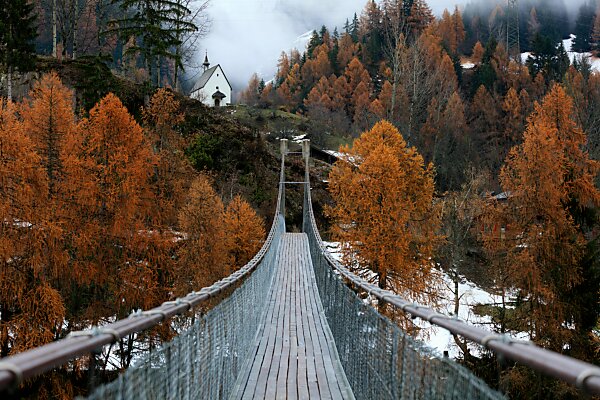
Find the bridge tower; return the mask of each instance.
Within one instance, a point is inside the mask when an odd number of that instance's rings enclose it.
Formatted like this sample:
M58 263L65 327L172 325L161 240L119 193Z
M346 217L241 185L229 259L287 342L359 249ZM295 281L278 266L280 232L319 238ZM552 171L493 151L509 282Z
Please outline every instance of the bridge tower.
M516 61L520 62L520 41L519 8L519 0L507 0L507 9L506 44L506 48L509 56L514 58Z

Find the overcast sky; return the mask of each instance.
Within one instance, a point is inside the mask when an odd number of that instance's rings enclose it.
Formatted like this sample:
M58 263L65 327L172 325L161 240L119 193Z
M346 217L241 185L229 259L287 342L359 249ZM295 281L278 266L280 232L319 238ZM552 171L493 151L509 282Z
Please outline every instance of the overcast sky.
M324 25L331 29L336 26L341 29L347 17L351 18L356 11L359 16L367 0L213 0L209 10L212 21L210 33L202 42L202 58L207 49L211 64L221 64L236 92L242 89L254 71L266 80L271 79L275 71L277 59L282 50L288 51L293 47L302 47L296 41L300 35ZM437 15L441 14L444 8L453 9L456 3L464 4L467 0L428 0L429 5Z
M359 16L367 0L212 0L209 12L212 22L210 33L202 42L202 56L208 51L209 59L212 64L221 64L235 90L240 90L247 82L252 73L256 72L268 81L274 74L278 57L282 50L288 51L293 47L302 47L297 42L297 38L303 34L322 25L332 28L336 26L341 27L347 18L351 17L356 12ZM436 13L440 13L446 7L452 8L455 2L444 0L430 0L429 3Z

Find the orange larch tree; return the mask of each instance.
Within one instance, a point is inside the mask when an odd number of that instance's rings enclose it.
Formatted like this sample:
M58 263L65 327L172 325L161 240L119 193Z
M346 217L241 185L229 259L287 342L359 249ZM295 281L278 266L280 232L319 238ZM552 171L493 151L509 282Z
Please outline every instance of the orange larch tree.
M34 144L25 133L23 124L17 117L16 104L0 99L0 215L2 215L0 222L0 355L4 356L52 341L58 337L66 314L64 303L60 294L51 284L59 278L62 271L48 269L44 257L45 250L41 232L44 228L44 208L46 204L48 189L47 174L40 166L43 162L36 152Z
M67 246L65 240L68 233L67 227L72 228L74 223L70 210L70 196L69 191L72 185L72 176L76 174L76 165L72 162L71 151L79 140L75 131L76 125L73 100L74 96L73 92L64 86L54 72L42 77L34 86L30 93L30 99L24 103L21 112L25 131L32 140L41 159L41 164L47 176L48 190L44 195L47 202L44 215L46 225L44 229L45 234L49 235L44 241L47 245L47 264L48 268L67 270L68 255L66 253Z
M430 8L425 0L414 0L410 12L408 19L408 26L414 38L418 37L435 19L432 12Z
M209 285L227 276L231 265L231 259L228 253L228 246L224 222L224 207L222 201L213 188L209 179L206 175L200 174L192 183L188 192L187 199L179 214L179 225L185 237L184 241L180 249L176 268L175 295L182 295Z
M185 141L177 128L184 120L184 116L180 108L180 104L171 91L166 89L158 89L152 97L147 107L142 110L145 132L157 158L157 162L152 180L153 200L154 207L151 212L153 225L165 229L174 228L177 224L177 214L183 203L189 184L192 168L189 162L183 155L185 147Z
M78 234L78 220L72 208L73 190L77 184L76 180L81 171L73 151L81 141L77 134L73 100L75 93L63 85L56 73L49 73L36 82L29 95L29 100L24 103L21 112L25 131L31 138L41 159L41 164L47 176L48 191L44 193L46 204L42 214L44 228L39 230L41 242L45 243L44 262L47 269L53 271L53 276L61 275L61 285L55 282L54 287L61 291L64 298L70 298L72 270L70 266L69 248L73 248L73 240ZM70 315L70 320L75 321L75 316Z
M480 64L483 59L483 57L485 50L481 43L482 42L477 41L473 48L472 53L471 59L473 63L478 64Z
M294 64L282 85L277 88L277 93L284 105L290 110L297 106L299 100L299 96L301 91L301 85L300 66L297 62L296 64Z
M228 205L225 211L224 218L224 224L225 232L228 242L228 252L230 255L233 268L237 269L245 265L260 249L265 237L265 231L264 222L256 213L249 203L244 200L239 196L236 196Z
M79 239L82 244L86 243L90 253L81 255L78 263L90 281L94 282L96 290L92 293L96 300L103 303L104 290L119 294L112 306L119 317L125 315L135 308L141 308L157 301L157 294L154 289L157 265L147 258L147 237L152 235L146 224L149 219L152 195L150 181L157 163L150 146L144 136L143 131L116 96L110 93L91 110L89 116L80 123L78 129L83 141L78 154L85 171L76 199L81 218L81 224L85 226L85 234ZM142 287L138 284L141 280L146 283ZM92 313L92 318L101 317Z
M373 115L379 119L385 119L386 115L385 107L383 105L379 99L375 99L370 103L369 108L369 112L372 116Z
M260 79L256 73L253 73L249 80L246 88L241 92L240 97L240 101L244 104L252 106L255 106L259 104L261 94L260 91Z
M283 83L289 72L291 67L289 58L286 52L282 52L278 61L277 72L275 77L277 87Z
M448 50L453 51L452 46L452 18L450 13L448 9L444 9L441 19L437 23L435 27L438 35L439 35L445 45L447 46Z
M354 112L353 117L353 121L357 124L359 128L363 129L367 128L369 113L368 113L370 104L371 104L369 87L363 82L360 82L353 92L351 108Z
M437 238L438 217L433 204L433 167L424 165L423 159L414 148L409 148L397 129L387 121L381 121L355 141L351 148L347 146L340 148L342 155L331 171L329 189L335 204L326 211L333 221L332 232L334 240L340 241L345 262L361 271L370 270L375 274L375 281L381 288L391 289L414 300L429 301L427 288L436 280L430 257Z
M38 223L34 231L37 240L43 248L38 257L39 275L35 281L29 283L28 288L37 296L49 296L49 313L55 307L60 307L72 324L77 324L78 318L71 304L62 304L65 300L72 299L73 280L76 276L70 262L71 258L69 249L73 249L79 226L77 216L73 214L72 201L72 191L75 183L74 179L78 174L78 164L72 151L80 140L75 131L76 126L73 101L74 93L65 87L55 73L49 73L36 82L20 112L23 122L23 129L31 139L40 158L40 165L46 176L47 190L41 193L45 206L39 209L36 216ZM30 305L32 311L37 306Z
M482 165L492 172L496 172L500 169L503 159L501 145L504 134L501 124L501 120L500 107L490 92L482 84L478 89L473 99L469 112L469 125L472 130L474 144L478 151L481 158Z
M348 33L344 33L339 41L339 50L337 56L337 60L338 66L340 70L344 70L348 65L352 59L356 56L357 52L356 44L353 42L352 38Z
M514 88L511 87L505 96L502 108L505 114L504 121L505 130L504 135L504 140L506 147L512 147L520 141L520 137L524 129L525 117L519 96Z
M451 41L453 52L457 53L460 47L463 43L466 37L466 34L464 24L461 13L457 5L455 7L454 13L452 15L452 41Z
M331 90L330 84L328 79L324 76L322 76L314 87L312 88L307 97L304 101L304 104L308 109L310 106L321 105L321 100L323 96L328 94Z
M348 100L351 95L351 91L347 81L346 77L342 75L337 78L332 88L333 95L331 99L332 100L334 109L338 111L344 111L348 106Z
M370 88L372 81L370 76L368 72L359 59L355 57L351 61L346 69L344 73L345 76L351 91L352 91L362 82Z
M509 271L510 284L518 290L518 306L515 312L517 318L511 323L514 329L527 332L533 340L560 353L573 346L573 338L578 329L579 320L569 295L583 280L581 264L585 252L586 242L578 215L583 215L583 210L600 204L600 194L594 184L594 178L600 166L584 152L586 136L573 120L573 103L561 86L555 85L530 117L524 136L524 142L511 150L501 174L501 183L508 196L507 201L490 203L486 217L489 226L501 222L505 229L500 236L497 230L486 231L484 235L485 246L495 259L500 259ZM576 329L569 329L568 323L573 323Z

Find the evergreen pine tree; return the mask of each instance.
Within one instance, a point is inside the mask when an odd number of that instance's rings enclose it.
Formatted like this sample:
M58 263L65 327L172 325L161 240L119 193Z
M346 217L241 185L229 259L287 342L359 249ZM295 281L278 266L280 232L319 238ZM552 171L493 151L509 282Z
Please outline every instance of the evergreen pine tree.
M346 34L350 34L350 30L351 30L350 24L348 19L346 19L346 20L343 27L344 31Z
M188 8L176 1L162 0L122 0L120 6L127 13L124 18L113 21L114 28L104 33L118 33L125 42L133 37L137 39L134 45L128 48L126 52L130 54L141 55L151 76L156 78L156 83L160 86L161 75L160 70L162 58L170 59L177 64L179 68L183 68L182 55L176 50L181 43L182 33L198 31L198 27L186 18L191 12Z
M317 31L313 30L310 41L309 42L307 46L306 55L307 53L308 58L312 58L314 51L322 42Z
M12 75L14 71L24 72L33 68L35 52L34 41L37 35L36 29L34 25L36 17L33 13L33 4L26 0L4 0L0 2L0 64L6 72L8 80L7 97L12 99Z
M355 43L358 42L358 34L360 26L360 25L357 14L355 12L352 22L350 26L350 35Z
M415 0L403 0L403 11L405 16L407 17L411 15L411 11L414 1Z
M592 35L592 47L594 51L598 54L600 53L600 4L596 13Z
M595 6L594 2L587 1L587 2L581 5L578 16L576 21L574 33L576 36L573 42L573 50L579 52L587 52L591 50L591 38L594 24L595 12Z
M533 50L526 63L529 69L531 76L535 76L541 72L549 83L552 80L561 82L570 64L568 56L562 42L558 47L554 45L552 41L549 37L538 35L534 40L532 46Z

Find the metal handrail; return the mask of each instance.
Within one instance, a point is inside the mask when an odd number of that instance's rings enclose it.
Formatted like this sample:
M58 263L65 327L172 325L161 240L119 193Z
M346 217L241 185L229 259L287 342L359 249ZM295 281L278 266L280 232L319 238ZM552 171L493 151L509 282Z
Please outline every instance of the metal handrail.
M535 370L573 385L591 394L600 394L600 367L577 359L542 348L529 341L518 340L471 325L457 318L441 314L430 308L406 300L394 293L369 283L353 273L334 258L326 248L321 238L313 211L311 196L308 169L307 165L305 193L305 212L310 220L304 222L309 224L320 250L331 267L335 270L356 288L368 293L381 301L388 303L404 312L447 330L454 334L484 346L497 354L518 362Z
M185 312L216 296L220 293L240 282L255 270L271 246L283 213L285 203L284 192L286 186L282 183L285 179L284 166L286 152L282 152L281 163L280 180L275 214L269 234L265 242L257 254L242 268L212 285L190 293L185 296L172 301L165 302L159 306L147 311L134 312L129 317L104 326L94 327L87 331L73 332L65 338L15 355L0 359L0 391L17 386L24 380L40 375L62 365L76 358L96 351L103 346L117 342L124 337L153 327L161 322L174 316Z

